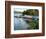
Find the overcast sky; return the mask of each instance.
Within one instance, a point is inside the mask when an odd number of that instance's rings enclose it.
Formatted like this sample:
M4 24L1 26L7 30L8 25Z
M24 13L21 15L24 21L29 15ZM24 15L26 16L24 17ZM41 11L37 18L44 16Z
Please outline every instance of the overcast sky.
M19 11L22 12L28 9L24 8L15 8L15 11Z

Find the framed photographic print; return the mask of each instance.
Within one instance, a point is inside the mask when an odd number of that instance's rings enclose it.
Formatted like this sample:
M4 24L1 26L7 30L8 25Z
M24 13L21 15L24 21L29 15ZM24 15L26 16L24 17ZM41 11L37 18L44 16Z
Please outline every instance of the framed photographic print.
M44 27L45 29L45 6L44 8L45 4L44 3L30 2L25 2L11 1L5 1L5 35L6 33L5 38L10 38L23 37L29 37L40 36L44 36L45 32Z

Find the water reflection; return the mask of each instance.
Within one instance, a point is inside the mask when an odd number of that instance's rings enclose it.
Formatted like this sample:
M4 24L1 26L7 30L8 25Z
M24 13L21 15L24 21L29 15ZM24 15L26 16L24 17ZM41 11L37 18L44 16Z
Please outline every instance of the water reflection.
M22 16L22 14L15 14L14 17L14 30L27 30L27 28L29 27L29 23L28 25L27 22L22 18L18 18ZM17 17L16 18L16 16L17 16Z

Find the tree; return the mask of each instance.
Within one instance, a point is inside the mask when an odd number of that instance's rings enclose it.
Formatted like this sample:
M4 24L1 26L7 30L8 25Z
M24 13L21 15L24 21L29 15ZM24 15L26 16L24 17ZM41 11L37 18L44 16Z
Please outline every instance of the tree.
M38 16L38 10L36 9L29 9L25 11L24 10L23 15L27 15Z

